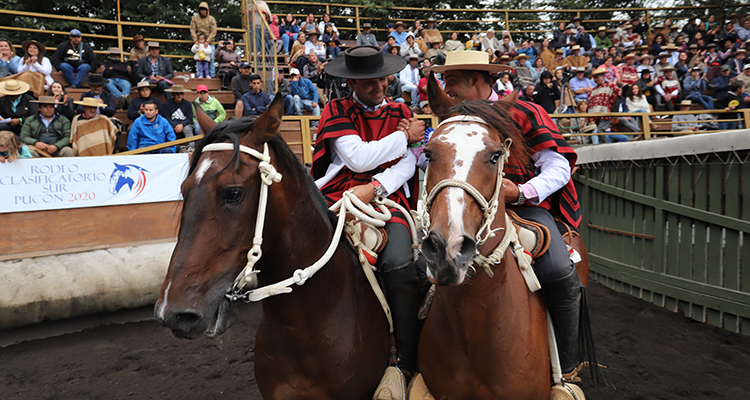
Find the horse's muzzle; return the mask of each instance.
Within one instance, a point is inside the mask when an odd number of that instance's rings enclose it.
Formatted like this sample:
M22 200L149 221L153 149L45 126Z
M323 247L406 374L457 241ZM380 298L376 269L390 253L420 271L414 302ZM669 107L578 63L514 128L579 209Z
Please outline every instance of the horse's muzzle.
M474 239L468 236L463 235L459 250L454 257L450 257L447 247L447 242L439 232L431 231L422 243L422 252L427 262L427 274L431 281L440 285L445 285L458 284L462 283L476 251L476 243Z

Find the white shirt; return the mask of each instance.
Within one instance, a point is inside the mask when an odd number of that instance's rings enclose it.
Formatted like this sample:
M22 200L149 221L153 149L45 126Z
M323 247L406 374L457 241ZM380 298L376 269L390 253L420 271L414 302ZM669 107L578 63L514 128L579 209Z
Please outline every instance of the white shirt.
M318 41L314 45L311 41L307 40L304 44L306 49L305 52L307 54L314 52L318 54L319 58L325 59L326 55L326 50L325 46L322 42Z
M526 197L526 201L534 205L538 205L548 197L562 188L571 180L571 170L569 162L565 157L551 149L544 149L532 155L535 165L535 177L521 185L525 195L532 192L528 190L527 185L531 185L538 195L531 197Z
M399 74L399 78L402 85L413 85L417 86L420 79L419 73L419 69L416 67L412 68L411 64L407 64L407 65Z
M51 63L49 59L45 57L40 57L42 58L37 58L37 62L36 62L29 66L23 62L25 60L21 59L19 62L18 69L17 73L28 71L32 71L40 73L44 75L47 86L51 85L54 81L50 75L52 71L52 67ZM41 59L41 64L39 61Z

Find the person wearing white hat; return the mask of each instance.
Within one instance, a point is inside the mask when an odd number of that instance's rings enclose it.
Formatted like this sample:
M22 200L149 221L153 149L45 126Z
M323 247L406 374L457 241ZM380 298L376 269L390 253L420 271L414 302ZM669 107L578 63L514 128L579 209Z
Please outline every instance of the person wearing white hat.
M319 94L314 84L309 79L301 77L300 71L296 68L292 68L290 71L291 82L290 83L291 91L294 101L294 109L295 115L302 115L302 107L312 112L314 116L320 116Z
M402 86L402 90L410 93L412 101L411 104L412 109L418 108L419 102L418 96L419 98L418 86L420 78L420 71L418 65L418 55L410 55L406 57L408 63L398 75Z
M40 100L32 100L32 102L39 104L39 113L26 119L20 134L20 141L29 146L32 156L39 157L41 152L45 152L54 157L71 157L76 155L70 147L71 123L66 117L55 113L55 105L59 104L55 100L53 96L40 96Z
M30 89L29 83L14 79L6 79L0 83L0 131L6 130L11 131L18 136L26 119L37 114L38 108L36 104L32 102L33 97L27 93Z

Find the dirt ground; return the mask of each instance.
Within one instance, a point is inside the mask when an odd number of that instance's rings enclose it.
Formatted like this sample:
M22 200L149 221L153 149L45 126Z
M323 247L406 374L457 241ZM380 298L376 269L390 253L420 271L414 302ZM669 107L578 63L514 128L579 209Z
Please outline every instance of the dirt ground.
M105 325L62 336L25 342L0 349L0 399L221 399L238 398L260 400L253 377L253 348L255 331L261 312L259 304L242 307L240 322L219 339L177 340L153 321ZM592 282L589 291L589 299L600 362L608 366L607 376L616 385L595 389L587 383L583 385L588 399L692 399L747 399L750 388L750 338L699 323Z

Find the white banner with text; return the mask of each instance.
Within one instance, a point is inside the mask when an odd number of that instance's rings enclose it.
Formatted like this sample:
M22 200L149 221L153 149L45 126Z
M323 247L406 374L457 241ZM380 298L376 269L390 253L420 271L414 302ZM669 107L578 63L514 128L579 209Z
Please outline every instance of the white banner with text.
M104 206L172 201L181 200L180 186L188 172L188 154L155 154L151 155L21 159L14 162L0 164L0 213Z

